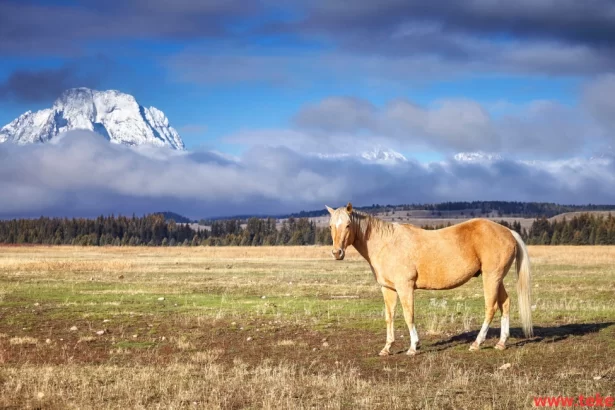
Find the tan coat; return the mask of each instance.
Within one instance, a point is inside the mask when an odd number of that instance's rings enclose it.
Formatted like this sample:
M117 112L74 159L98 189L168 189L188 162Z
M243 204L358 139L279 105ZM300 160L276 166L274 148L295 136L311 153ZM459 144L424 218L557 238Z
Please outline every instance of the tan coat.
M387 323L387 342L380 355L388 354L394 340L393 317L398 295L401 301L411 338L411 347L407 354L415 354L418 337L414 324L414 289L451 289L462 285L473 277L482 275L485 295L485 321L476 341L472 344L471 349L476 350L484 340L495 310L499 308L502 313L502 334L496 348L504 349L509 330L509 298L502 281L516 257L517 263L519 304L524 333L529 338L532 334L530 299L530 277L529 258L526 247L518 234L495 222L484 219L473 219L441 230L425 230L409 224L389 223L352 209L352 204L336 210L327 207L331 215L330 224L334 248L331 253L337 260L343 260L347 246L354 246L371 266L375 279L382 287Z

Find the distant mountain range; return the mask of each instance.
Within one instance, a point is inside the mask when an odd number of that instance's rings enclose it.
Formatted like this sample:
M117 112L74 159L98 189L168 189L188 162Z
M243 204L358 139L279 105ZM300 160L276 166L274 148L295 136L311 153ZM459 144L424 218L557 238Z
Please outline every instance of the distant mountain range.
M541 217L550 218L554 216L570 212L609 211L615 212L615 205L563 205L552 203L497 201L475 201L471 202L449 202L433 204L410 204L390 205L374 204L367 206L354 206L355 209L374 214L379 214L396 211L417 211L424 210L432 212L434 218L442 216L438 214L463 213L470 216L470 212L474 212L474 216L479 217L485 214L497 213L501 217L537 218ZM214 220L228 220L233 219L246 220L252 217L282 219L291 218L312 218L326 216L329 211L323 209L285 214L271 215L241 215L213 218L201 219L199 223L208 224Z
M184 144L179 134L170 124L164 113L154 107L147 108L140 105L133 96L115 90L99 91L86 88L74 88L66 91L55 101L52 107L35 112L28 111L0 129L0 143L9 141L19 144L26 144L50 141L63 132L79 129L91 130L103 136L111 142L131 146L149 144L156 146L166 146L179 150L184 150Z
M408 161L404 155L389 148L385 148L380 146L373 147L373 149L356 154L347 154L343 153L339 154L317 154L318 157L324 159L354 159L366 162L385 164L396 164L403 163Z
M491 153L487 153L479 151L477 152L461 152L454 155L454 160L458 162L467 163L478 163L476 164L488 163L502 160L501 154Z
M163 211L165 212L158 212L155 214L160 214L164 216L165 220L168 221L172 220L176 222L177 223L189 223L196 222L186 217L176 213L167 211Z

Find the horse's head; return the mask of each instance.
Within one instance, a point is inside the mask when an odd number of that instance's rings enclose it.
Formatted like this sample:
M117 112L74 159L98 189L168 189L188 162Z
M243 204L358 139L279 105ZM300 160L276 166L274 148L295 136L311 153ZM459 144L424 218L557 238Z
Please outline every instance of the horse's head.
M351 216L353 211L351 203L348 203L346 207L341 207L335 210L327 206L326 207L330 214L331 215L329 223L333 242L333 249L331 252L333 256L336 260L343 260L345 255L345 251L348 246L353 244L355 238Z

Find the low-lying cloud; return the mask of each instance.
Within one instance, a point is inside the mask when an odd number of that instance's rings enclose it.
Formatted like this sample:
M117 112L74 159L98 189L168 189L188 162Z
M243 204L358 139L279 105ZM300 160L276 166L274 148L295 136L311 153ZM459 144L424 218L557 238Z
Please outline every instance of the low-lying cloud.
M599 146L608 145L610 141L607 133L599 133L598 121L608 122L612 117L607 113L614 112L606 93L600 94L592 88L588 91L593 97L593 106L584 103L581 107L570 107L554 101L535 101L521 105L508 104L503 114L495 115L483 104L469 99L443 99L424 106L407 99L395 99L379 108L364 100L347 97L331 97L303 107L294 117L295 130L274 130L246 133L230 136L227 141L248 144L300 145L301 149L310 148L333 149L366 143L386 145L405 151L428 150L451 154L462 151L478 151L501 152L522 158L565 158L586 149L595 151ZM281 138L293 134L294 138Z
M11 144L0 144L0 217L52 215L81 216L115 213L129 214L171 210L196 218L210 216L245 214L271 214L321 208L351 201L358 204L387 203L418 203L463 200L495 200L544 201L566 203L615 203L615 162L611 159L586 160L582 159L553 162L528 163L504 160L469 164L451 160L424 164L413 160L392 165L370 163L352 157L327 159L305 154L286 148L255 147L235 159L211 152L181 153L165 149L133 148L110 144L100 136L86 131L72 131L53 144L18 146Z

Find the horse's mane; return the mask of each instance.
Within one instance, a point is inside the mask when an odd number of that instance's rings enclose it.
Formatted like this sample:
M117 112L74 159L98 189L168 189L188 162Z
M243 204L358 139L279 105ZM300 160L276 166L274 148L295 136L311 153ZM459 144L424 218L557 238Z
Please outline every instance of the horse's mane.
M351 214L350 213L352 223L356 227L355 232L363 237L361 238L367 239L374 234L378 234L381 236L387 236L393 233L394 227L392 223L388 222L366 213L359 211L353 210Z

